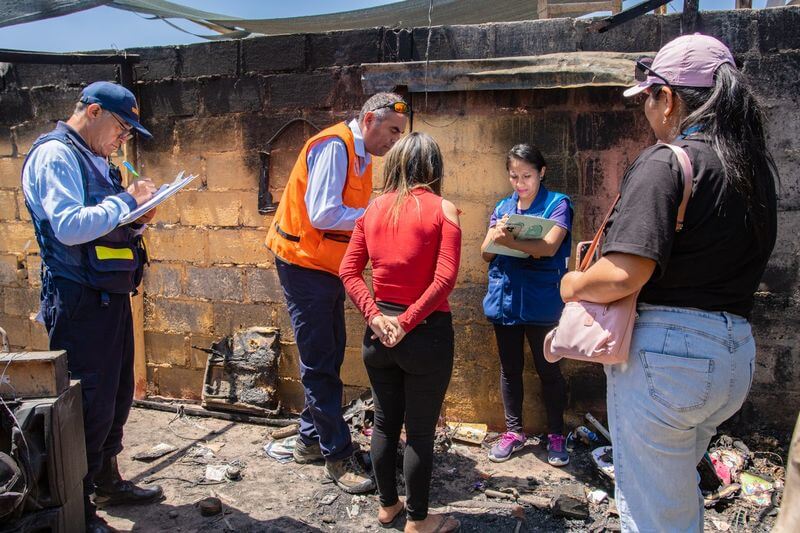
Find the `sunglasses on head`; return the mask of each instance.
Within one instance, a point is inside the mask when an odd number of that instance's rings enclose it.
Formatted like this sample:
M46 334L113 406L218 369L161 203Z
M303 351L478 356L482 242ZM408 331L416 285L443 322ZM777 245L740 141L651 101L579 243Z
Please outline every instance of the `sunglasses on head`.
M634 77L636 81L642 82L646 80L648 76L648 74L662 81L667 86L671 86L670 82L663 76L651 69L654 59L650 57L642 57L635 61L635 70Z
M395 112L402 114L411 114L411 106L404 101L398 101L396 102L377 107L375 110L386 108L391 109Z

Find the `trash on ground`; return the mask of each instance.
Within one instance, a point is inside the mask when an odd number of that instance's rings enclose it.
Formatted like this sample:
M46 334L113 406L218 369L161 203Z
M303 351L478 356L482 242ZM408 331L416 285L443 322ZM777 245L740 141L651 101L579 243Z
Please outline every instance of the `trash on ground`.
M319 501L320 505L330 505L339 497L339 493L337 492L332 492L324 495Z
M742 498L761 507L766 507L770 505L774 488L773 483L749 472L742 472L740 475Z
M298 436L296 435L280 440L273 440L269 442L264 446L264 450L268 456L282 463L293 461L293 454Z
M711 507L715 505L721 500L730 499L738 493L741 487L738 483L734 483L723 486L717 490L709 493L704 493L704 507Z
M726 485L735 482L739 481L739 472L744 468L746 460L742 453L738 450L734 449L717 449L709 454L712 462L714 464L715 470L722 483Z
M608 493L599 489L590 491L587 495L587 499L592 503L597 505L608 499Z
M216 481L214 482L224 481L226 472L227 465L207 465L205 473L205 479L209 481Z
M358 504L354 504L351 506L346 507L346 510L348 517L352 519L358 515L360 511L360 507Z
M159 443L148 450L138 453L133 456L133 460L146 461L150 461L164 456L178 449L177 447L166 443Z
M185 457L201 462L206 462L215 459L216 455L224 445L224 443L214 444L208 443L204 445L198 444L191 447L186 453Z
M612 444L612 441L610 433L602 423L594 417L591 413L587 412L585 415L585 419L606 439L609 444Z
M487 424L453 422L449 422L447 424L452 439L473 444L481 444L486 437L488 430Z
M708 452L706 452L696 467L700 478L699 486L702 492L709 492L717 490L724 483L718 475L714 464Z
M353 400L344 408L343 414L343 418L354 430L360 430L366 427L371 427L374 421L374 402L371 391L369 389Z
M574 431L574 435L579 441L588 446L596 445L602 444L601 437L591 430L585 426L578 426Z
M225 470L225 476L228 480L235 481L241 480L242 476L242 471L240 467L236 465L228 465Z
M613 480L615 479L612 452L612 446L602 446L592 450L592 458L596 466L602 474Z
M222 503L220 499L216 497L208 497L203 499L198 502L198 507L200 511L203 516L213 516L218 514L222 512Z

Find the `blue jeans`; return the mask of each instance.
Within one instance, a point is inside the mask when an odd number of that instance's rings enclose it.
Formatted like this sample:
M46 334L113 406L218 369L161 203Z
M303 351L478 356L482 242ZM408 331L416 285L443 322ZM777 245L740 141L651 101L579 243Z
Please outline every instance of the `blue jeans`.
M701 532L703 528L703 500L698 485L699 478L696 468L716 431L717 426L733 415L742 405L751 385L754 367L755 347L749 322L740 316L722 312L707 312L694 309L639 304L628 363L606 366L608 415L613 444L613 457L616 481L616 500L623 532Z
M342 416L343 384L340 378L340 371L344 358L346 338L344 307L345 292L340 278L329 273L293 265L276 258L275 264L285 297L300 357L300 372L305 394L305 405L301 414L299 433L304 442L309 445L319 442L323 456L330 462L346 458L353 454L350 431Z

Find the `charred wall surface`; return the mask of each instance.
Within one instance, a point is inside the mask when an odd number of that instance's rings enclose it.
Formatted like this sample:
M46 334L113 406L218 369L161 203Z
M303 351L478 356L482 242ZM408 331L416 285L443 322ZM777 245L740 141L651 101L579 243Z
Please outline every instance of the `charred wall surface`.
M156 138L131 145L129 153L144 173L158 182L170 180L181 169L202 175L191 187L163 205L147 236L152 260L144 281L145 308L144 321L148 391L157 396L196 398L200 394L206 355L191 348L192 344L205 346L238 328L257 325L281 327L284 347L279 390L285 407L302 408L296 349L271 254L262 245L271 216L259 214L257 201L260 155L270 137L287 121L301 116L322 127L355 115L366 97L361 84L361 64L425 59L429 30L397 31L380 28L323 34L277 36L185 46L128 50L142 56L133 73L144 122ZM441 191L461 208L464 237L460 280L452 296L457 342L456 366L445 406L447 418L503 426L498 361L492 331L481 312L487 270L478 253L490 210L507 191L503 153L516 142L535 142L549 159L548 186L571 194L576 206L575 242L590 235L615 193L625 167L653 138L640 109L624 101L618 89L580 89L453 92L410 95L417 113L413 128L434 135L445 153L446 174ZM729 45L742 69L752 78L768 114L771 147L781 174L778 243L766 273L753 318L758 347L754 384L745 413L753 420L789 425L800 407L800 295L798 273L800 266L800 104L800 7L701 13L700 29ZM48 337L30 317L38 308L39 256L19 184L24 157L35 137L69 114L83 86L95 80L119 80L118 67L5 64L0 73L0 322L17 348L46 349ZM568 19L433 28L427 55L431 60L488 58L582 51L651 52L680 33L680 16L645 16L601 35L587 32L588 22ZM604 378L600 367L567 362L571 416L604 411ZM302 142L315 131L306 124L295 124L271 146L271 190L276 202ZM342 374L349 396L369 385L359 354L364 322L353 307L349 305L347 351ZM531 431L544 429L538 381L530 363L526 372L526 424Z

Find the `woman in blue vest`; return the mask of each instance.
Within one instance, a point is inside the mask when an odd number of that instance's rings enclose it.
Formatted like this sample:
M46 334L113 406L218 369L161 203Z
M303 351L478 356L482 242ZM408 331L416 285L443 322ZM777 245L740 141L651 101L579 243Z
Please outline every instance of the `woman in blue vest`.
M569 456L565 449L563 413L566 405L566 384L558 364L544 360L543 343L545 335L558 322L563 306L559 291L561 277L566 273L571 244L572 204L566 195L548 190L543 184L547 164L537 148L527 144L518 144L508 152L506 163L512 194L498 202L490 218L489 229L481 248L483 259L490 263L488 290L483 302L485 315L493 323L501 362L501 386L507 430L488 454L491 461L503 462L526 444L522 418L523 393L524 343L526 336L533 354L534 364L541 381L548 426L548 462L556 467L569 463ZM555 224L542 239L516 240L506 226L507 217L514 214L532 215L553 220ZM527 254L524 258L487 252L487 247L493 243Z

